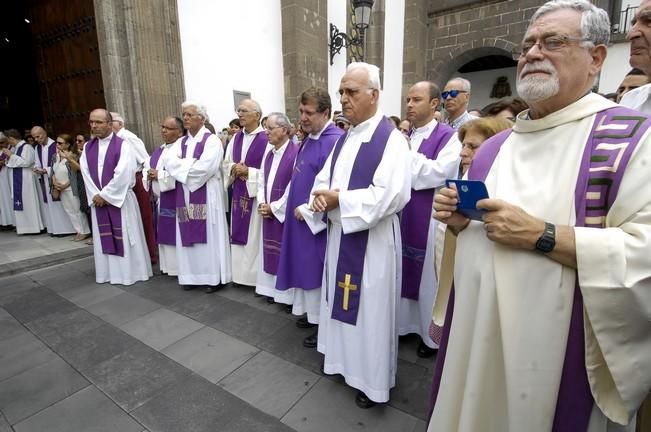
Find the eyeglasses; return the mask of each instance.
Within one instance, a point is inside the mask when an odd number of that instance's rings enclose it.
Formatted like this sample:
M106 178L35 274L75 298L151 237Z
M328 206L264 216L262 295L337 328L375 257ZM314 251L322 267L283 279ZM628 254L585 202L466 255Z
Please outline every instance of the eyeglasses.
M442 92L441 95L442 99L446 100L447 99L450 97L452 98L456 98L459 94L460 93L466 93L468 92L463 90L459 90L453 89L455 90L446 91Z
M258 111L253 111L246 109L238 108L235 112L238 114L246 114L251 113L255 113Z
M100 121L90 120L89 123L90 126L97 125L107 124L109 122L105 121Z
M560 50L568 45L572 42L576 42L578 43L591 41L590 39L560 35L552 35L535 41L531 40L523 42L520 47L512 50L512 58L516 61L527 55L532 48L537 45L541 51L551 52Z
M177 130L180 128L176 127L168 127L164 125L161 125L160 127L165 130Z
M263 128L268 132L270 132L274 130L275 129L285 127L283 126L269 126L267 125Z

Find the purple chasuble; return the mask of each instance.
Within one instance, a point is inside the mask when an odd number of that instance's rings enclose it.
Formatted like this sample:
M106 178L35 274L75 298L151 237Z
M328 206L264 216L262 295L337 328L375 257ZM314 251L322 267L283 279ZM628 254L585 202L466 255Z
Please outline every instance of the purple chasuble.
M620 106L616 106L597 113L582 158L575 190L576 226L598 228L604 228L605 218L615 199L629 160L638 143L651 125L651 118L643 113ZM567 342L553 425L552 432L586 432L594 403L588 379L585 362L584 307L577 275ZM509 129L501 132L484 142L473 159L467 177L472 180L484 180L488 173L501 147L513 130ZM444 367L445 352L452 322L453 298L452 294L447 308L442 341L433 380L433 403L436 400ZM602 222L598 224L587 223L586 217L600 218ZM605 148L600 144L617 144L612 148ZM608 170L593 170L609 166Z
M339 253L336 271L335 292L332 308L332 318L348 324L356 325L362 286L362 277L369 232L367 229L359 232L347 234L342 233L340 242ZM368 188L372 183L375 172L382 159L389 137L395 127L386 117L382 117L368 143L362 143L356 156L349 181L347 190L364 189ZM342 148L345 143L347 135L343 135L336 144L333 152L330 171L332 177L337 159Z
M435 189L416 190L412 189L411 199L403 209L401 219L402 247L402 282L401 297L418 301L423 268L427 246L427 233L432 215L432 208ZM418 152L425 155L429 160L435 160L441 151L456 131L450 127L438 122L435 128L427 139L421 143Z
M249 196L246 187L246 181L236 177L233 183L233 188L231 210L231 243L238 245L246 245L248 242L248 233L251 217L252 206L254 198ZM260 132L256 136L251 143L244 160L245 166L253 168L260 169L268 141L266 133ZM241 131L234 136L233 158L238 164L242 159L243 138L244 133Z
M174 246L176 243L176 190L170 190L165 192L160 192L159 203L160 210L156 219L157 244L161 245L169 245ZM164 148L159 146L152 154L150 160L150 167L156 169Z
M182 246L186 247L201 243L202 244L207 243L207 188L205 184L195 191L189 193L189 204L186 206L183 184L177 181L175 193L177 216ZM193 159L199 159L203 152L207 139L213 134L206 132L201 141L196 144L193 154ZM188 134L182 139L181 146L182 152L181 157L185 159L187 151L187 147L186 143L189 138Z
M287 216L284 223L281 252L276 283L276 289L284 291L290 288L300 288L306 290L321 288L326 247L327 233L325 229L314 236L305 221L298 221L293 215L294 209L300 205L308 203L312 186L317 175L323 167L336 142L345 132L331 123L325 129L317 140L307 137L303 141L297 156L289 189L287 205Z
M36 152L40 162L42 168L45 169L52 166L53 162L53 158L56 152L56 144L52 143L52 144L44 146L38 145L39 148L37 152ZM39 175L38 179L40 186L42 194L43 202L47 204L47 195L43 175ZM45 163L44 164L42 153L43 147L47 147L47 154Z
M273 216L270 218L262 218L263 250L263 268L266 273L276 275L278 270L283 232L283 224ZM293 141L289 140L279 163L269 195L269 202L274 202L281 198L285 192L291 178L293 165L298 151L298 147ZM270 150L267 154L264 165L264 194L266 199L267 185L274 155L273 151Z
M23 196L22 192L23 186L23 168L12 168L13 184L13 209L16 211L23 211ZM16 150L15 155L20 157L22 154L23 148L27 143L23 142L23 144L19 145Z
M95 212L97 220L99 234L103 253L109 255L124 256L123 234L121 222L121 209L112 205L107 202L103 207L95 207ZM108 145L105 156L101 181L98 172L99 141L96 137L85 145L84 150L91 178L96 187L100 190L112 180L116 166L119 162L123 140L114 134Z

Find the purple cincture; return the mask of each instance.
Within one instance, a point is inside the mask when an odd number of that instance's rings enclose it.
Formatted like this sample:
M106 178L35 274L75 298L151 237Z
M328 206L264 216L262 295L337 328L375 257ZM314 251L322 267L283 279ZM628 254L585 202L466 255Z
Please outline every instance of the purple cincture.
M13 207L14 211L24 211L23 202L23 192L22 194L23 186L23 168L12 168L13 184ZM23 141L23 143L17 147L15 155L18 156L22 156L23 147L28 144Z
M174 189L160 193L158 218L156 222L157 242L160 245L169 245L174 246L176 243L176 193ZM158 147L152 154L150 160L150 166L156 169L159 160L163 151L163 147Z
M95 211L103 254L124 256L123 234L121 222L121 209L110 204L106 203L103 207L95 207ZM101 181L98 172L98 163L99 141L97 137L92 140L85 146L84 150L91 178L96 187L100 190L110 182L113 177L116 167L119 162L123 140L113 133L107 149L104 161L102 176Z
M575 190L576 226L603 228L603 224L593 225L586 223L586 216L597 217L605 217L615 199L629 160L638 143L651 125L651 118L645 114L620 106L616 106L597 113L582 158ZM585 341L583 316L584 310L582 297L577 275L566 348L552 431L557 432L582 432L587 430L594 401L589 384L585 362ZM508 129L494 136L482 144L475 156L468 171L468 179L484 181L501 147L513 130ZM444 362L451 325L454 305L448 304L439 356L443 360L439 368L438 361L433 380L432 407L436 401L444 368ZM598 171L590 172L590 168L607 165L619 157L619 165L616 171ZM615 144L627 143L623 150L619 148L610 151L596 148L600 143ZM587 192L602 188L609 189L609 193L602 193L598 199L587 199ZM607 128L611 124L616 124L618 128Z
M365 230L345 235L342 231L336 271L335 290L332 307L332 318L352 325L356 325L362 286L363 270L368 239L369 231ZM368 143L362 143L355 159L348 185L346 190L364 189L371 185L376 169L381 161L390 135L395 128L393 124L384 116L380 121ZM335 146L330 167L331 179L338 156L346 140L346 136L342 136Z
M284 224L274 217L269 218L262 218L263 250L263 268L266 273L276 275L278 270ZM269 196L269 202L274 202L282 197L288 185L291 178L293 165L298 151L298 147L294 142L290 140L282 156L274 178ZM269 151L265 160L264 167L264 194L266 199L267 184L274 155L273 151Z
M434 193L434 188L411 191L411 199L403 209L401 218L402 248L402 282L401 297L414 300L418 300L425 256L427 248L427 234L431 218ZM449 140L457 132L450 127L438 122L435 128L427 139L421 143L418 152L425 155L430 160L436 159Z
M205 184L195 191L189 193L189 204L186 206L183 185L177 181L175 190L176 212L182 246L187 247L196 244L203 244L207 243L207 188ZM198 159L201 157L207 140L212 134L206 131L201 141L196 144L193 154L193 158ZM187 148L186 143L190 135L186 135L181 142L182 158L186 158Z
M278 269L276 284L276 289L285 291L290 288L300 288L306 290L321 288L326 246L327 234L325 229L314 236L307 224L296 219L293 214L294 209L308 202L312 186L317 175L323 167L335 144L344 131L336 127L334 123L330 123L324 130L317 141L308 137L303 142L297 155L289 190L287 204L287 214L284 225L281 253Z
M238 245L246 245L248 242L248 233L251 217L251 212L257 210L252 208L254 197L249 197L246 187L246 181L239 178L235 178L233 184L233 188L231 210L231 243ZM257 134L251 143L246 155L244 162L247 167L260 169L265 150L268 143L267 134L262 132ZM242 159L243 138L244 134L242 130L236 134L234 139L233 156L234 161L240 162Z

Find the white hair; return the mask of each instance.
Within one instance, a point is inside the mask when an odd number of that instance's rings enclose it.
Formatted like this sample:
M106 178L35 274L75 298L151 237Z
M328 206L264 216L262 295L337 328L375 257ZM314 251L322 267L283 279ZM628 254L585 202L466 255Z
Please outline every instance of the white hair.
M451 79L448 81L448 84L454 81L461 83L462 89L460 89L469 93L471 92L471 84L469 80L460 77L456 77Z
M111 118L112 121L116 121L122 124L123 125L125 121L124 120L124 119L119 113L115 112L110 112Z
M199 115L206 121L209 121L209 117L208 115L206 106L197 102L189 100L182 103L182 109L191 108L189 107L194 107Z
M269 114L268 113L267 119L274 117L277 126L281 127L285 127L288 135L290 134L290 130L292 126L291 122L285 113L279 112L273 112Z
M596 45L608 45L610 37L610 21L607 12L586 0L552 0L544 4L535 12L530 21L529 26L544 15L558 10L569 9L577 11L581 13L581 37Z
M353 62L348 65L346 72L348 73L357 70L362 70L366 71L368 78L368 85L370 89L374 89L381 90L380 74L380 70L378 66L371 64L363 62Z

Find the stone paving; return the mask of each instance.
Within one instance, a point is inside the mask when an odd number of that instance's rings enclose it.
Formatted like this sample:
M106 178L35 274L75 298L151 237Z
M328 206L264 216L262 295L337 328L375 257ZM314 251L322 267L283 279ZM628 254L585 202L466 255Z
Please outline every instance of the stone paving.
M294 317L285 313L283 306L267 304L264 298L254 297L251 288L230 285L214 294L181 290L174 278L158 275L146 282L126 287L95 283L92 257L0 278L0 432L155 431L338 431L390 431L423 432L426 428L428 396L434 361L416 357L417 338L401 338L397 382L389 404L362 411L354 403L355 390L345 385L341 376L325 376L320 373L322 355L302 346L301 342L312 330L296 328ZM0 235L3 254L13 254L4 248L6 232ZM62 259L52 256L53 263Z

